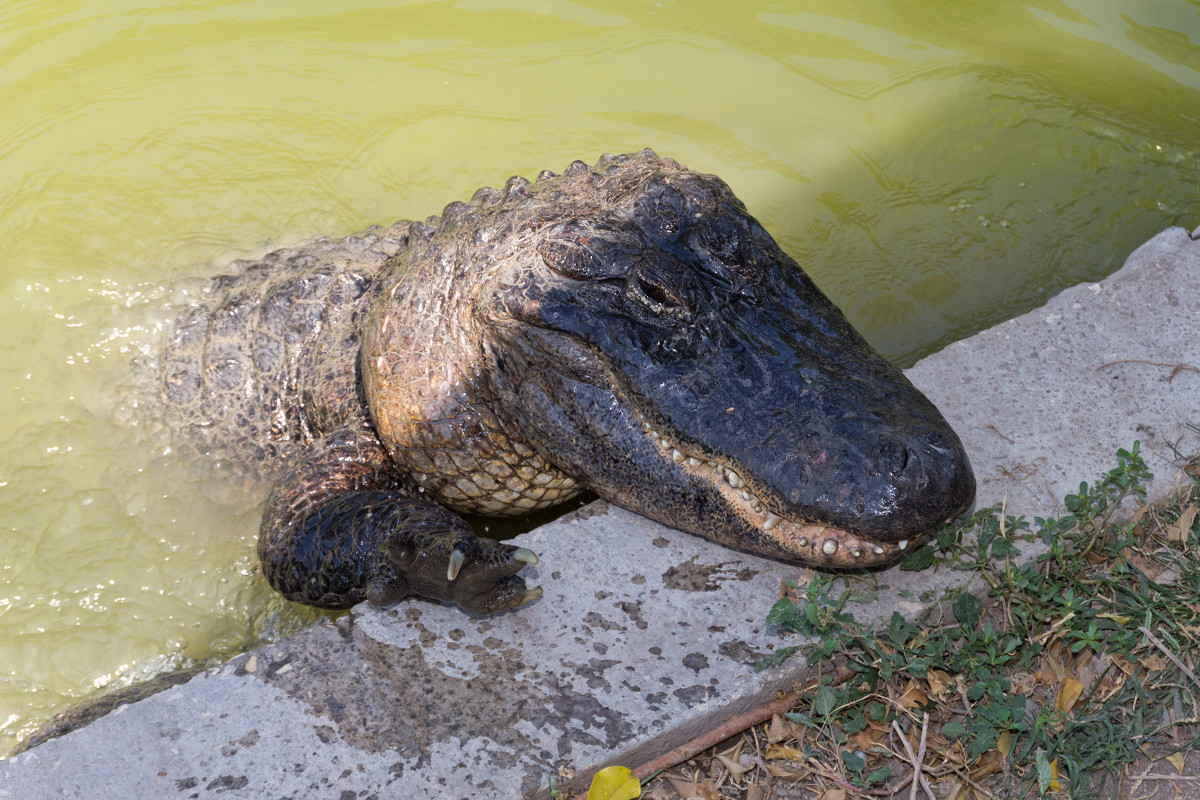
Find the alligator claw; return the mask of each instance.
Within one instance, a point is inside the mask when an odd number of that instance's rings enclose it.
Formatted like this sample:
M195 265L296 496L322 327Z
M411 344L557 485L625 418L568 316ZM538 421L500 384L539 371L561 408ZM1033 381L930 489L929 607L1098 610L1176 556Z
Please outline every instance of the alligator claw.
M510 555L514 561L520 562L531 565L539 564L539 560L535 553L525 548L518 548ZM540 593L540 589L536 590Z
M452 582L457 578L466 558L465 552L457 546L453 551L449 559L446 576L448 582Z

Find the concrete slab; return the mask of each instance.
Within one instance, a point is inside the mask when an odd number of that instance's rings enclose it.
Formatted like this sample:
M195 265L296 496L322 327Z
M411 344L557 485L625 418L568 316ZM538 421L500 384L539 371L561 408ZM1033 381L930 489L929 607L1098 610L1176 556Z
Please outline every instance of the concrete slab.
M594 768L610 763L637 764L809 677L799 658L760 674L748 665L779 646L796 643L761 623L785 580L799 576L796 568L728 550L598 503L519 539L543 558L529 576L547 590L540 602L519 612L479 621L431 603L411 602L386 611L361 606L346 618L238 658L165 692L125 707L82 729L0 763L0 799L74 796L275 798L429 796L459 798L545 797L549 775L558 787L583 786ZM947 348L916 365L908 374L943 410L963 437L980 481L979 502L1029 516L1053 514L1063 495L1114 465L1113 450L1140 439L1157 475L1150 494L1164 498L1174 487L1171 444L1194 451L1197 437L1186 425L1200 419L1200 341L1193 335L1198 317L1185 289L1200 285L1200 244L1172 228L1139 249L1120 272L1101 283L1068 290L1041 309ZM854 610L859 620L919 614L963 576L950 573L914 573L880 572L873 601Z
M1200 245L1182 228L1168 228L1131 254L1122 269L1099 283L1083 284L1064 291L1042 308L979 333L919 362L906 374L934 401L963 439L977 475L977 507L1005 504L1009 512L1031 518L1061 512L1062 497L1116 466L1115 450L1138 441L1155 477L1147 499L1165 499L1175 487L1174 446L1184 453L1196 453L1200 438L1188 425L1200 425L1200 310L1193 296L1200 275Z

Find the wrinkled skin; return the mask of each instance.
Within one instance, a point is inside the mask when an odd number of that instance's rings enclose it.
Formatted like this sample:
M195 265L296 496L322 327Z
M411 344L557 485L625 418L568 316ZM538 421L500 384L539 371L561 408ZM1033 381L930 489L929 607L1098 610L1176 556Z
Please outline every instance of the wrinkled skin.
M671 526L755 553L822 567L867 567L892 562L915 539L971 506L975 482L961 443L933 405L895 368L874 352L720 181L644 151L540 175L535 185L515 177L500 191L485 189L426 223L402 223L346 240L275 253L216 282L208 300L182 320L162 365L163 392L178 421L207 452L280 474L264 514L259 549L266 577L287 597L315 605L340 608L365 599L384 605L410 594L456 603L471 613L491 613L530 602L541 590L527 590L517 571L537 558L527 550L475 538L455 512L506 515L546 508L589 488L612 502Z

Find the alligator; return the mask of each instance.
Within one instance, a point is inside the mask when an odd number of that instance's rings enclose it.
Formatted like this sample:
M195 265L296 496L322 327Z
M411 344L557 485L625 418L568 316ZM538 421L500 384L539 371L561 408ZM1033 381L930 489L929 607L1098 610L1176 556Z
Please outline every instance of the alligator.
M646 150L540 173L534 182L514 176L499 190L486 187L423 222L399 222L338 241L320 240L231 266L177 322L159 366L160 391L173 426L213 459L246 465L272 481L257 546L264 575L286 598L320 607L345 608L364 600L387 606L410 594L452 604L479 616L522 606L540 596L517 573L538 558L527 549L477 536L459 514L515 515L560 504L584 490L660 523L753 553L825 568L868 568L892 563L915 541L972 504L976 484L962 443L933 404L869 345L753 217L724 182Z

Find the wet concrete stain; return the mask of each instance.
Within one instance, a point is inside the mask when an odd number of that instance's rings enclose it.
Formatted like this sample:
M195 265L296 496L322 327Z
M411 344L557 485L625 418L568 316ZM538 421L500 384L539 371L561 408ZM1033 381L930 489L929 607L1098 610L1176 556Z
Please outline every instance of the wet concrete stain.
M214 791L218 794L230 791L235 791L244 788L248 785L248 778L245 776L236 777L226 775L221 776L204 787L206 791Z
M647 630L648 624L644 618L642 608L642 602L640 601L622 601L615 604L615 607L619 609L625 613L639 630Z
M716 591L720 589L723 581L732 580L745 581L752 580L760 571L746 567L739 569L733 569L729 565L742 563L737 561L722 562L718 564L697 564L698 555L694 555L688 561L669 568L662 575L663 584L667 588L691 592L701 592Z
M718 645L718 652L723 656L737 663L751 665L764 658L768 654L742 641L737 639L724 642Z
M316 716L329 720L331 725L313 725L318 737L329 743L336 737L372 755L388 751L402 758L390 769L397 779L406 770L427 768L432 744L456 745L485 736L498 746L468 757L460 765L473 779L484 780L496 770L519 766L532 784L522 791L538 789L536 776L556 773L560 760L568 758L575 743L612 749L633 735L625 717L551 674L531 674L516 649L493 637L469 647L477 674L468 678L446 673L445 665L428 663L423 646L395 647L371 639L343 617L338 626L317 626L300 642L287 642L259 650L260 667L254 675L307 705ZM588 664L566 665L594 688L610 686L604 673L618 662L593 658ZM422 642L438 636L420 624L418 615L408 617ZM541 742L554 742L554 753L529 737L537 730Z
M618 623L608 620L600 614L596 612L588 612L583 619L584 623L595 628L607 631L617 630L624 631L624 627Z

